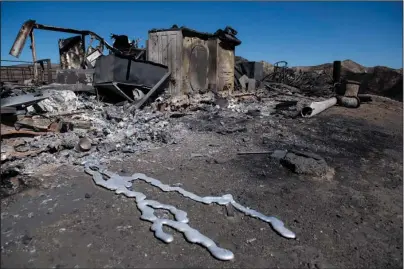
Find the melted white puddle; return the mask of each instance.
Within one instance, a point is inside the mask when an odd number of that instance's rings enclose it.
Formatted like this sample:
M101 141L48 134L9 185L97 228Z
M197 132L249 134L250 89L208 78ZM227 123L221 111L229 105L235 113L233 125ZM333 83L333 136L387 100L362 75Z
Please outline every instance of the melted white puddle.
M234 254L230 251L217 246L214 241L199 232L188 225L189 220L185 211L180 210L173 206L159 203L158 201L150 200L146 200L146 196L142 193L134 191L132 188L134 180L142 180L160 189L165 192L177 192L186 197L198 202L206 204L215 203L221 205L231 204L238 210L246 215L257 218L270 224L275 231L286 238L294 239L296 235L285 227L283 222L274 217L266 216L261 213L241 205L234 200L231 194L227 194L220 197L200 197L179 187L173 187L163 184L159 180L152 178L140 173L136 173L129 177L125 176L121 176L95 165L85 164L85 172L92 175L95 184L101 186L110 190L114 190L116 194L122 194L129 198L135 198L138 209L141 211L141 219L152 223L151 229L154 233L156 237L166 243L173 242L173 236L163 231L163 225L171 227L183 233L188 241L192 243L197 243L205 247L216 258L220 260L230 260L234 258ZM165 219L158 218L154 213L154 209L163 209L167 210L174 215L175 220Z

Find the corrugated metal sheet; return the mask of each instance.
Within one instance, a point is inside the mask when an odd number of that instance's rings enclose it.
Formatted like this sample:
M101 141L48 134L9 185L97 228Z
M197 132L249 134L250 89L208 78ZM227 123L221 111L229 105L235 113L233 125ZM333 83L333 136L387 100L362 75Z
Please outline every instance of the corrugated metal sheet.
M168 66L171 72L171 76L169 84L169 91L171 95L181 94L182 84L182 35L181 31L167 31L161 32L149 33L149 37L147 45L147 60L158 63Z

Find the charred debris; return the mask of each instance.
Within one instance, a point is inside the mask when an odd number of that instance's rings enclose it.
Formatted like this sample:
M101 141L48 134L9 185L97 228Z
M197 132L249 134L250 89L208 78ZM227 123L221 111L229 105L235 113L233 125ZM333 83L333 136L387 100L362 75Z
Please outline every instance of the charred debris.
M80 164L90 159L96 159L101 162L146 150L156 144L175 143L179 125L175 123L178 118L198 110L213 113L222 110L263 117L276 114L286 117L311 117L334 105L356 108L371 99L358 96L359 82L347 81L341 78L341 61L334 62L333 74L321 71L304 71L290 68L284 60L273 65L263 62L252 62L235 56L235 49L242 43L237 37L237 31L228 26L213 33L203 33L184 27L173 26L167 29L154 29L149 31L145 48L139 48L139 39L130 41L126 35L110 35L114 41L112 46L102 37L91 31L43 25L29 19L23 24L10 51L11 55L18 58L28 38L32 52L32 62L24 62L25 66L2 66L1 105L1 139L2 185L11 183L4 178L28 175L41 164ZM73 37L58 40L60 65L52 65L49 59L37 60L36 49L42 43L35 39L34 32L42 30L73 34ZM90 40L86 45L86 36Z

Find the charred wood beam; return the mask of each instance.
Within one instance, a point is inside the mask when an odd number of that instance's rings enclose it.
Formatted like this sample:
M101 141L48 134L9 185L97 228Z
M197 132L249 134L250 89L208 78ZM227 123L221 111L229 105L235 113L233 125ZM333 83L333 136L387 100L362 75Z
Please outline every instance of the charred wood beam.
M163 76L157 84L155 84L151 90L137 103L136 103L135 107L136 109L140 109L144 104L151 96L153 94L157 91L170 76L171 74L171 72L169 71Z
M33 62L34 80L36 83L38 80L38 73L37 58L36 51L35 40L33 31L31 31L29 35L30 35L31 43L32 56Z

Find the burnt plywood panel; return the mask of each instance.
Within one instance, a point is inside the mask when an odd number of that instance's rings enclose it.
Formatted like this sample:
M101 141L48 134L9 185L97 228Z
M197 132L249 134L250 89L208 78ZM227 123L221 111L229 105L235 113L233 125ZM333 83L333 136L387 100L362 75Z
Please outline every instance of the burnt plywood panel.
M74 84L78 83L82 84L91 85L93 84L94 73L94 69L70 69L66 70L62 69L56 71L56 83L65 84Z
M183 67L182 88L182 92L186 94L193 92L194 90L191 84L191 81L196 83L196 80L202 81L202 76L205 76L207 80L207 75L209 71L209 64L208 60L210 56L209 57L208 41L195 37L184 37L183 42L183 61L182 63ZM208 79L205 83L199 82L201 87L203 83L203 88L195 89L196 90L207 90L208 86ZM195 48L200 48L198 49L201 53L199 57L195 57ZM204 74L196 74L198 70ZM198 61L201 60L201 63L198 67ZM205 50L207 52L201 52ZM199 76L201 78L196 79ZM205 54L207 55L207 60L206 57ZM199 60L196 58L200 58Z
M217 91L217 54L218 40L216 39L212 39L208 41L209 59L208 81L208 87L210 90Z
M189 74L191 87L194 92L198 92L202 90L202 91L208 88L208 75L209 53L208 48L202 45L195 45L192 49L190 59Z
M164 32L149 33L149 38L147 44L147 59L150 61L166 65L171 72L171 77L169 81L169 91L171 95L176 95L181 93L182 83L182 70L181 66L182 60L182 35L181 31L162 31Z
M221 41L218 46L217 69L217 83L218 81L217 89L219 93L224 96L232 93L234 89L234 73L235 59L234 48L228 47L224 44Z
M83 62L85 53L83 46L83 41L81 36L75 36L70 38L64 39L59 39L59 43L60 63L62 69L81 69L81 63Z

